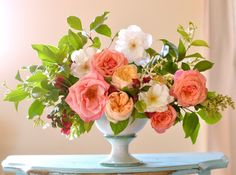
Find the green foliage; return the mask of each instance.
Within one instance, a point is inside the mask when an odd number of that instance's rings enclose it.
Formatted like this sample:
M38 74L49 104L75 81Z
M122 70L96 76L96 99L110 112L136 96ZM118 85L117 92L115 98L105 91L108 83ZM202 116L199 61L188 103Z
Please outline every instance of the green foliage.
M105 20L106 20L109 13L110 12L104 12L103 15L99 16L96 17L94 21L90 24L90 30L94 30L103 24Z
M96 36L93 40L93 45L92 46L96 48L100 49L101 45L101 42L99 38L97 37Z
M42 61L44 64L53 63L62 63L62 62L64 58L65 57L61 57L63 56L58 53L60 53L58 48L57 48L53 46L39 44L36 44L32 45L32 48L38 52L38 56Z
M166 74L164 73L169 73L173 74L178 70L178 66L175 62L171 61L166 62L163 66L163 71L166 71L162 73Z
M194 46L198 46L209 47L206 41L202 40L196 40L192 41L191 45Z
M195 53L193 54L188 55L184 58L205 58L199 53Z
M135 108L134 108L131 116L135 118L133 119L139 119L146 118L148 117L144 114L146 113L142 113L140 112Z
M44 89L40 87L37 86L33 88L32 91L31 95L34 99L38 99L44 97L45 94L46 96L47 90Z
M133 96L137 95L139 91L139 89L135 88L124 87L123 89L122 87L122 91L126 92L128 95Z
M147 92L150 88L152 86L149 85L145 85L147 86L143 86L140 90L142 92Z
M190 68L189 64L182 62L181 67L182 69L186 71L186 70L190 70Z
M220 121L222 117L222 116L219 112L215 111L213 111L207 110L203 108L204 109L202 109L199 111L198 112L199 116L208 124L214 124Z
M36 116L41 116L44 110L45 106L41 101L37 100L35 100L30 106L28 112L28 119L32 119Z
M161 39L161 40L165 46L166 45L169 46L169 52L170 53L166 54L172 57L177 58L179 57L178 48L171 42L165 39Z
M110 27L109 27L105 24L103 24L101 25L95 29L96 32L105 36L110 37L111 37L112 33Z
M43 72L39 71L37 72L36 72L33 74L28 78L27 79L26 81L31 82L40 82L47 79L47 77Z
M155 56L159 54L154 50L155 49L149 48L145 50L147 52L145 53L149 53L147 54L151 57L150 58Z
M129 122L129 118L123 121L120 121L116 123L114 123L110 122L110 126L114 134L114 135L118 135L119 134L128 126Z
M188 33L187 33L182 25L179 25L177 29L177 31L181 36L183 39L189 42L191 41L191 38Z
M178 48L178 52L179 58L178 56L178 61L180 61L184 59L186 54L186 49L182 40L180 38Z
M77 34L70 30L68 32L68 39L69 43L73 48L74 50L78 50L82 48L83 46L83 41L81 37Z
M145 109L147 108L146 103L142 100L138 100L135 104L134 106L136 110L140 113L144 113Z
M194 69L196 69L201 72L205 71L212 68L214 64L215 63L209 62L211 61L203 60L205 61L201 61L197 63L194 67Z
M185 134L185 138L186 138L190 137L192 141L193 145L196 141L196 137L197 138L200 125L198 116L193 112L194 113L190 113L186 112L183 121L183 127Z
M18 70L17 73L15 77L15 79L21 82L23 82L22 77L21 79L20 72Z
M71 28L78 30L82 30L82 26L81 21L78 17L74 16L71 16L67 18L67 22Z
M20 86L18 87L14 90L12 90L5 95L4 101L15 102L19 102L23 100L29 95L28 92L27 92Z

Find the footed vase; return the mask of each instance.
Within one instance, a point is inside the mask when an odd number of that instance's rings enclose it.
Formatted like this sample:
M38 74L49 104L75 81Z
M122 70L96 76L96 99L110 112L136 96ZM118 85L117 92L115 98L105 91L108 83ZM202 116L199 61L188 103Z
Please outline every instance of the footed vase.
M104 136L108 141L111 145L111 151L108 157L100 162L102 166L114 166L119 167L136 166L141 165L144 163L137 159L129 153L129 143L136 137L136 133L140 131L144 127L147 122L148 119L136 119L133 123L129 123L129 124L126 129L119 134L118 135L114 135L109 122L106 118L106 116L102 116L101 119L95 121L95 123L97 127L104 135Z

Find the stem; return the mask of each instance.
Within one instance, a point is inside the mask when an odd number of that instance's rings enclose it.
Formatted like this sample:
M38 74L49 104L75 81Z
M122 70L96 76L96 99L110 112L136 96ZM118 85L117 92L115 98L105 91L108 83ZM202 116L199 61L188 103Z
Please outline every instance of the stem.
M111 46L114 40L117 36L118 35L114 35L112 38L110 43L107 48L109 49Z
M184 107L181 108L186 112L185 110L187 110L192 113L196 112L188 108Z

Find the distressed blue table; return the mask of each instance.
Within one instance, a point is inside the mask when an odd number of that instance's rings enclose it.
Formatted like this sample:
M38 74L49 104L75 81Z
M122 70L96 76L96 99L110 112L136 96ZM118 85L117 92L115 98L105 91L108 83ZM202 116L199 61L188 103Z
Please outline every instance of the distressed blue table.
M72 175L75 174L79 175L110 174L110 175L117 174L132 174L155 175L181 175L195 173L201 175L210 175L210 171L214 169L223 168L227 168L228 161L224 154L216 152L214 153L178 153L156 154L139 154L133 155L144 162L145 164L140 166L132 167L124 167L120 168L112 167L105 167L100 165L99 162L107 155L32 155L22 156L24 155L16 156L8 156L2 163L3 170L6 172L12 172L18 175L29 174L53 175L64 174L68 174Z

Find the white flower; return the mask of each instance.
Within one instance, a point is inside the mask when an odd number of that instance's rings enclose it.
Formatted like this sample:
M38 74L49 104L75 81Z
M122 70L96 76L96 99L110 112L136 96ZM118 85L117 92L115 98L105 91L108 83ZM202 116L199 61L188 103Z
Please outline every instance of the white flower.
M143 92L139 94L139 100L143 100L147 107L146 106L145 112L163 112L167 110L168 109L167 105L172 102L174 101L173 97L169 95L169 90L167 86L163 84L164 85L157 84L155 84L151 86L147 92Z
M71 59L73 62L71 66L71 73L76 77L80 78L87 74L90 70L90 58L96 53L96 49L91 47L87 47L89 48L77 50L72 53L71 58Z
M140 61L145 58L145 49L149 48L151 46L152 42L152 36L149 34L144 33L141 29L141 28L135 25L132 25L127 28L128 29L123 29L119 32L118 39L116 42L116 44L115 49L120 52L121 52L128 58L129 62L134 62L138 65Z

